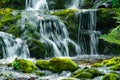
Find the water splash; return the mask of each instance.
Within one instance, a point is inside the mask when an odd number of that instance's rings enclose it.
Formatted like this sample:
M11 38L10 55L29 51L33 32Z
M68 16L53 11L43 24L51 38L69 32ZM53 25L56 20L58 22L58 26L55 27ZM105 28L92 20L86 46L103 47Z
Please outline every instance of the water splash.
M98 31L96 31L96 20L97 22L96 11L98 10L84 10L80 11L80 18L79 25L78 40L79 44L81 47L83 55L84 54L88 54L88 53L92 55L98 54L97 50L98 38L99 34L100 36L100 32Z
M19 26L21 26L22 30L25 31L26 22L32 24L32 25L35 29L36 27L38 32L35 33L39 33L39 37L40 41L46 45L46 51L47 53L42 54L45 55L47 56L45 57L55 57L68 56L68 57L72 55L73 56L74 54L74 56L79 54L80 53L80 49L78 45L72 40L69 38L69 34L67 30L65 25L58 17L50 15L44 15L43 13L43 15L36 11L32 12L34 11L26 11L28 12L23 12L22 18L19 22ZM72 53L71 50L69 48L69 46L73 46L72 47L74 51ZM23 31L24 36L23 34L23 38L27 37L26 36ZM47 50L51 49L50 50L50 51ZM32 14L29 14L30 13Z
M73 0L72 3L72 5L68 8L73 9L78 9L83 6L83 4L84 0Z
M26 0L26 9L29 10L34 10L47 9L48 11L48 5L46 0Z
M22 58L26 58L30 57L29 52L28 46L24 43L26 42L24 42L20 39L19 38L15 39L15 37L10 34L2 32L0 32L0 46L3 57L4 59L8 58L6 59L10 58L8 59L14 59L16 57Z

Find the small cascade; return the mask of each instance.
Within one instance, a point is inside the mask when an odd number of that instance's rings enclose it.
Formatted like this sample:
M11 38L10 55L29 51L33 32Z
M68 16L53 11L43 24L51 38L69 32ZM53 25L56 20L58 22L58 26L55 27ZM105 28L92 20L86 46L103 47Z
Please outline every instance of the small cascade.
M25 12L25 10L22 14L22 18L19 22L18 25L22 27L20 28L24 31L27 31L25 30L24 30L26 25L25 26L26 22L32 24L32 26L38 30L39 31L35 33L39 33L39 37L40 41L46 45L46 50L47 53L46 54L47 56L45 57L55 57L55 56L57 57L68 56L66 57L78 55L79 51L80 53L80 49L79 47L74 41L69 38L69 34L67 30L65 25L58 17L50 15L43 15L41 14L37 11L32 12L31 10L30 12L28 11ZM23 35L22 37L25 38L26 36L26 34L24 34L26 32L23 32ZM70 52L70 47L74 50L73 51L71 50L73 52ZM47 50L49 50L51 51L47 51ZM44 56L45 54L45 53L43 54ZM30 13L32 14L29 14Z
M29 51L28 46L24 43L26 42L24 42L20 39L19 38L15 39L15 37L10 34L2 32L0 32L0 50L2 54L1 54L5 60L6 58L9 59L13 59L17 57L22 58L28 58L29 56Z
M99 34L100 36L100 32L98 31L96 31L96 20L97 22L96 11L98 10L93 9L95 10L84 10L80 11L80 17L79 24L78 39L79 45L80 45L82 50L82 54L89 54L93 55L98 54L97 50L98 38Z
M47 0L26 0L26 9L29 10L34 10L47 9L48 11L48 5L46 1Z
M45 43L47 43L53 47L52 50L54 54L54 56L68 56L68 57L70 56L69 51L70 51L69 49L69 45L73 46L75 50L76 51L72 53L76 53L80 52L79 46L73 41L70 39L68 35L69 35L65 25L64 24L58 17L54 16L45 16L41 19L40 20L39 26L40 28L40 40Z
M68 8L73 9L78 9L83 6L83 4L84 0L73 0L72 3L72 5Z

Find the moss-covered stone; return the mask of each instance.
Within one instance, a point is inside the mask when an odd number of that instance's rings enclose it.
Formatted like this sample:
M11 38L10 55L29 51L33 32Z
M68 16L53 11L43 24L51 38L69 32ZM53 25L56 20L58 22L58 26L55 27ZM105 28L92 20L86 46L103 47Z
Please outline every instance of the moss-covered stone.
M112 65L110 69L112 69L110 70L120 71L120 63L117 64L113 66Z
M78 69L78 66L75 62L68 58L52 58L51 60L50 58L49 65L49 69L54 72L61 72L67 70L72 71L76 71L74 70Z
M45 53L45 47L44 43L40 42L40 40L34 39L28 39L27 42L29 48L30 54L31 57L36 58L43 58L44 59L46 54Z
M108 74L104 76L103 76L102 80L119 80L120 78L118 74L112 73L110 73Z
M48 70L49 68L49 61L45 60L37 60L36 62L36 66L43 70Z
M17 25L12 25L8 31L7 32L15 36L16 37L20 37L21 35L21 28L16 26Z
M109 60L104 60L103 63L107 66L113 66L120 63L120 57L115 57Z
M16 70L20 70L26 73L30 73L36 70L37 69L33 62L26 60L22 59L18 59L16 58L13 62L13 68Z
M103 67L103 64L99 63L96 63L92 64L92 67Z
M48 61L42 60L38 60L36 63L36 65L41 69L54 71L52 72L59 72L57 73L68 70L70 71L74 71L79 68L78 67L78 66L75 62L68 58L53 58Z
M74 73L73 73L72 77L77 78L90 78L91 79L95 77L105 75L99 71L95 68L85 68L87 69L82 69L77 71Z

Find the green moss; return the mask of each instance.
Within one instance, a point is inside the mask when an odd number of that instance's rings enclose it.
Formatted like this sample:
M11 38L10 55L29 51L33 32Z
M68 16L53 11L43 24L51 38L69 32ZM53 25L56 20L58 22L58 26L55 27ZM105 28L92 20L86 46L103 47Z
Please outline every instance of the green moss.
M43 70L48 70L49 68L49 64L48 66L49 62L46 60L37 60L36 62L36 66Z
M67 9L65 10L59 10L52 13L52 15L58 16L65 24L67 29L69 33L69 35L71 39L76 41L78 38L77 34L78 36L78 16L76 16L76 13L79 11L75 9Z
M16 70L21 70L26 73L30 73L36 70L37 69L33 62L26 60L22 59L18 59L16 58L13 62L13 68Z
M96 63L92 64L92 67L103 67L103 64L99 63Z
M21 28L16 26L17 25L14 25L11 27L10 28L7 32L15 36L16 37L20 37L21 35Z
M119 80L120 77L118 77L120 76L114 73L110 73L110 74L103 76L102 80Z
M39 41L41 40L33 39L29 39L28 38L27 43L29 47L30 53L31 53L30 56L34 58L34 57L37 58L45 58L45 54L46 56L45 51L45 44L41 42Z
M36 63L37 66L41 69L47 70L45 69L50 70L54 72L59 72L57 73L67 70L72 71L76 71L74 70L78 69L78 65L70 59L68 58L53 58L48 61L42 60L38 60Z
M74 76L74 78L87 78L92 79L93 77L93 75L91 73L87 72L83 72L79 73L79 74Z
M112 69L110 70L120 71L120 63L117 64L113 66L112 65L110 69Z
M61 72L65 70L74 71L77 69L78 69L78 65L70 59L68 58L52 58L51 60L50 58L49 65L49 69L54 72Z
M99 71L95 68L85 68L87 69L82 69L77 71L74 73L73 73L72 77L77 78L90 78L91 79L95 77L105 75Z
M103 63L107 66L113 66L120 63L120 57L115 57L109 60L104 60Z

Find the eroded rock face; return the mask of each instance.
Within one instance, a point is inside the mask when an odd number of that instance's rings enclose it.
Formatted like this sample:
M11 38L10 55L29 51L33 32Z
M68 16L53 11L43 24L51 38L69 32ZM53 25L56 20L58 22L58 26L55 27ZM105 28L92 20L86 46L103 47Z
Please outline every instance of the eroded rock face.
M78 66L75 62L68 58L53 58L48 61L42 60L38 60L36 63L36 67L37 65L40 69L47 70L45 69L50 70L54 72L60 72L68 70L70 71L74 71L78 69Z

